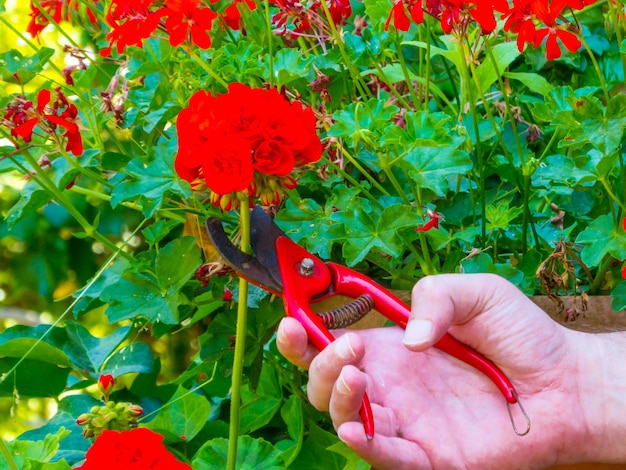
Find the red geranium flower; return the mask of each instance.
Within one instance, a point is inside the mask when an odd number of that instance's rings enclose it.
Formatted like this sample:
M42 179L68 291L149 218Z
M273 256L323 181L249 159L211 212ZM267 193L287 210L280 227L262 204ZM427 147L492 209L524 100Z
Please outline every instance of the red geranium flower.
M232 29L237 30L241 29L241 19L240 4L245 3L246 7L251 11L256 10L256 3L252 0L234 0L231 5L227 6L224 11L224 12L219 15L222 22ZM216 3L220 0L209 0L213 3Z
M211 29L213 20L218 16L211 9L201 7L201 3L197 0L166 0L166 7L163 12L163 15L168 17L165 24L166 28L170 35L169 43L173 46L177 46L186 41L194 44L203 49L208 49L211 45L211 39L208 33Z
M546 0L538 1L534 4L534 12L537 18L546 26L536 31L533 46L538 47L547 36L546 45L546 57L549 61L561 57L561 50L558 44L558 40L571 52L575 52L581 47L581 43L574 33L567 30L565 26L557 24L557 19L567 4L565 0L555 0L548 4Z
M283 189L294 188L295 180L289 176L295 167L319 160L322 152L322 146L315 129L316 121L311 109L303 107L299 102L291 103L275 90L254 89L238 83L230 84L227 93L215 96L202 91L195 93L190 100L189 107L182 110L177 119L179 151L175 161L175 168L180 177L196 185L202 179L213 193L212 198L213 203L227 209L238 203L232 193L247 191L251 197L258 196L265 203L279 203Z
M133 46L142 47L143 40L148 38L155 31L159 25L162 15L160 11L153 11L149 10L154 0L112 0L109 6L105 19L107 24L112 27L112 31L105 36L109 42L109 46L100 52L101 56L108 57L111 53L112 48L115 43L117 44L116 50L120 55L127 46Z
M427 214L430 218L428 222L421 227L418 227L414 230L417 232L425 232L433 228L438 229L439 227L439 220L441 219L441 215L437 212L429 210L427 210Z
M394 29L407 32L410 27L410 19L417 24L421 24L424 19L424 14L421 0L409 0L405 6L404 0L397 0L390 11L384 27L386 32L389 28L390 24L393 18ZM410 18L407 14L407 10L409 12Z
M36 5L31 1L31 12L29 15L31 19L26 29L33 38L38 37L41 32L50 22L49 17L57 24L63 21L69 21L70 12L70 8L77 10L81 4L81 0L40 0ZM97 20L91 8L87 7L86 12L91 22L95 23ZM98 1L94 0L94 3Z
M132 469L161 470L192 470L191 466L181 462L174 457L163 444L163 436L145 428L138 428L121 432L109 430L104 430L86 453L86 461L79 467L74 470Z
M71 152L75 155L81 155L83 151L82 139L76 122L78 118L78 111L75 105L69 102L60 89L56 89L56 97L53 105L49 106L51 99L51 90L41 89L37 97L37 107L33 106L32 102L19 97L9 105L7 113L2 121L10 128L10 134L14 139L20 138L25 142L31 142L35 126L39 126L43 131L52 136L56 133L57 125L66 129L62 136L67 138L66 151Z

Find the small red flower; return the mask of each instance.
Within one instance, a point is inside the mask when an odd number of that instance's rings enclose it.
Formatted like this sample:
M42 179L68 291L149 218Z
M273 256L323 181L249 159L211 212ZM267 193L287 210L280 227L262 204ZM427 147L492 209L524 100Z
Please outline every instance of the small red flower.
M110 393L113 389L115 384L114 376L108 374L104 374L99 376L98 382L98 386L100 390L104 397L105 401L108 401L108 397Z
M421 0L410 0L405 4L405 0L396 0L389 14L384 28L387 32L393 18L393 25L396 30L408 32L411 20L417 24L423 23L424 17ZM409 15L406 14L408 10Z
M427 213L430 218L428 222L421 227L414 228L416 232L425 232L433 228L438 229L439 227L439 220L441 219L441 215L437 212L428 210Z
M31 142L36 125L47 134L51 136L55 136L57 125L66 129L62 136L67 139L66 150L77 156L83 154L83 147L81 135L77 124L78 116L78 111L75 105L69 102L61 90L57 89L54 103L50 106L51 96L51 91L47 89L41 89L37 97L37 104L35 108L32 102L20 96L9 105L2 121L4 125L10 128L10 136L16 140L20 138L25 142Z
M256 3L252 0L234 0L230 5L225 8L224 12L219 15L221 21L227 26L234 30L240 30L242 27L240 5L245 4L243 8L247 8L251 11L256 10ZM209 0L213 3L217 3L220 0Z
M208 49L211 45L211 39L208 33L211 30L213 21L218 15L208 8L203 8L198 0L166 0L166 7L161 14L168 17L166 21L165 26L170 35L169 43L173 46L177 46L185 42L192 43L203 49Z
M561 50L558 43L559 40L570 52L575 52L581 47L581 43L574 33L567 30L565 25L558 24L557 20L566 6L566 0L556 0L549 4L542 2L538 2L534 3L534 12L537 18L546 25L535 32L533 47L538 47L547 36L546 45L546 59L551 60L558 59L561 55Z
M164 437L146 428L138 428L121 432L109 430L105 430L97 438L86 454L86 461L74 470L132 469L161 470L193 470L190 465L180 462L167 449L162 442Z
M231 301L233 298L233 294L231 290L229 288L225 287L224 288L224 292L222 300L227 301Z
M108 57L111 53L113 45L116 44L116 49L119 54L122 54L127 46L133 46L142 47L142 42L153 34L159 25L162 15L160 11L151 11L153 0L112 0L107 11L105 18L106 22L112 29L105 38L109 41L109 46L99 52L101 56Z

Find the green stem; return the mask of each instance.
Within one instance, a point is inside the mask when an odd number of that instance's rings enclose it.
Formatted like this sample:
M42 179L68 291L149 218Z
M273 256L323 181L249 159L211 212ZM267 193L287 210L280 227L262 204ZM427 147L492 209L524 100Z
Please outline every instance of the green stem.
M0 440L0 452L4 457L8 465L10 470L19 470L19 469L3 439L1 437Z
M59 188L53 182L30 154L29 152L23 152L22 154L35 172L31 177L44 189L48 191L67 211L79 224L88 236L103 244L113 252L117 252L118 248L114 243L97 231L95 227L88 222L81 213ZM29 174L25 167L15 159L11 159L25 174ZM125 252L120 253L129 260L133 259L131 255Z
M271 89L273 86L274 72L274 68L273 59L274 61L273 52L273 35L271 27L271 22L269 6L269 0L264 0L265 14L265 20L267 28L268 40L268 56L269 64L268 62L269 74L269 79L268 79Z
M607 87L606 82L604 78L598 63L596 59L595 55L585 39L582 34L579 37L582 44L588 54L593 65L601 85L606 103L608 104L610 98Z
M601 177L600 181L608 195L620 208L622 211L626 211L626 205L621 201L619 199L613 191L610 186L606 180L606 177Z
M606 256L602 261L595 276L591 285L590 284L589 293L592 295L597 294L605 280L605 275L608 270L613 262L613 258L610 256Z
M191 47L187 47L186 51L191 58L206 72L218 83L226 89L228 88L228 83L214 71L195 53Z
M112 198L110 195L105 194L89 189L80 186L74 185L68 191L104 201L110 202ZM158 209L156 213L163 217L184 223L186 219L184 215L180 215L167 209ZM138 211L143 211L143 206L135 202L124 201L119 203L121 206ZM190 209L184 209L188 212L192 212Z
M340 53L351 76L355 86L363 96L369 99L373 97L367 85L364 82L362 77L350 59L345 49L343 40L336 27L329 10L326 0L321 0L321 6L330 28L334 39L339 49Z
M244 361L245 355L245 345L247 326L247 313L248 283L245 279L239 278L239 294L237 314L236 336L233 369L231 387L231 401L227 469L236 470L241 402L241 393ZM247 193L239 193L240 209L241 244L240 249L245 253L250 253L250 219L249 198Z
M324 157L324 162L330 166L345 179L351 183L355 187L359 189L375 206L381 210L384 208L379 201L375 197L371 195L369 191L362 186L359 181L354 178L342 169L335 163L331 161Z
M406 83L409 89L410 94L414 104L414 108L413 109L417 110L418 108L419 101L413 85L413 81L411 79L410 74L405 61L402 51L402 46L399 35L396 31L395 35L395 39L396 51L400 66ZM428 76L426 76L427 82L428 80Z

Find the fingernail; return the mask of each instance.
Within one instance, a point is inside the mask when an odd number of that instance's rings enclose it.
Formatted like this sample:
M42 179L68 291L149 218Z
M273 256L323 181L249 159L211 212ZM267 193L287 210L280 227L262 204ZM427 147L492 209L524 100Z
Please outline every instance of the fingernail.
M419 346L429 341L433 328L433 323L429 320L418 319L410 321L407 325L404 336L403 343L408 346Z
M346 395L350 394L351 390L351 389L345 380L343 376L343 373L341 373L337 381L336 386L338 392L344 395Z
M355 351L354 351L350 342L349 335L347 334L337 340L336 348L335 349L336 353L339 358L347 361L353 359L356 355Z
M282 342L280 343L285 343L286 338L284 330L283 322L281 321L279 324L277 331L277 341Z

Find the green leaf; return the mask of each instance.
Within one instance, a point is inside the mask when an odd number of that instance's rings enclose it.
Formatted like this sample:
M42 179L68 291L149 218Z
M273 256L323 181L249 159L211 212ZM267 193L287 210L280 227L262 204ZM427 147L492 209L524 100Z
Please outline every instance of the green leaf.
M159 322L169 325L176 324L178 320L178 309L181 304L189 304L187 297L181 293L181 289L192 276L197 268L201 264L200 249L196 244L194 237L181 237L169 243L159 251L154 262L154 267L149 271L154 271L156 278L146 275L135 274L130 267L118 282L106 286L99 297L110 304L105 312L111 323L142 317L151 322Z
M146 424L146 427L164 435L167 443L185 441L189 441L197 435L206 423L210 414L211 406L206 397L196 393L192 393L188 390L182 387L178 387L176 391L169 401L162 406L156 416Z
M409 154L399 163L408 171L411 178L418 186L430 189L439 197L445 197L448 187L448 179L453 176L465 173L472 169L472 163L470 157L466 152L452 148L430 147L417 147L410 150Z
M0 54L0 79L9 83L23 85L29 82L42 71L45 65L54 54L55 50L47 47L41 47L36 53L31 56L24 57L20 52L14 49Z
M513 267L507 263L494 263L491 257L486 253L480 253L479 255L468 258L461 261L461 273L492 273L497 274L507 279L515 285L519 285L524 282L524 276L523 272Z
M507 78L519 81L531 91L540 94L545 97L547 96L552 88L552 85L542 76L536 73L518 72L505 72L503 75Z
M330 252L334 237L332 234L332 225L328 224L328 218L332 212L331 208L324 209L316 202L312 199L301 199L297 205L288 198L283 209L278 212L275 220L278 226L296 243L300 243L307 249L325 259L330 258Z
M281 87L301 78L309 76L310 70L310 65L315 56L304 57L300 50L293 48L285 48L278 51L275 55L273 65L273 69L275 81L275 86Z
M482 63L476 68L476 79L480 85L480 91L482 95L501 77L508 67L520 54L517 45L518 44L514 41L500 43L494 46L487 45L491 50L491 54L487 53Z
M328 136L347 138L350 142L354 148L361 142L365 143L368 146L374 145L379 138L385 128L390 125L390 119L399 109L395 106L388 106L384 101L373 98L366 102L351 103L344 109L339 111L333 115L333 124L328 132Z
M623 310L626 310L626 281L623 280L617 284L611 291L612 303L612 307L614 311L619 312L623 312Z
M107 359L125 338L130 330L130 326L124 326L117 329L107 337L99 338L91 335L87 329L77 322L67 322L66 327L69 341L63 348L65 352L79 369L97 379L101 373L103 365Z
M49 192L43 189L33 181L26 184L20 193L20 198L16 204L14 204L8 212L5 219L9 229L15 227L15 224L27 216L35 213L43 206L49 202L52 198Z
M69 367L59 367L52 363L46 361L34 360L29 358L21 360L18 365L18 358L8 357L0 358L0 396L15 396L15 392L22 397L56 397L65 390L70 369Z
M381 213L373 212L359 205L353 205L331 215L331 220L344 225L346 241L343 247L343 254L348 265L352 266L363 260L372 249L377 248L381 251L393 257L399 257L405 249L404 240L399 234L400 230L409 227L415 227L420 223L421 219L414 210L409 209L404 205L397 204L386 207Z
M58 449L55 455L55 459L63 459L71 465L76 464L84 459L85 452L91 446L91 441L83 437L82 432L82 428L76 424L76 420L80 414L87 412L95 405L101 405L101 403L88 395L70 395L62 399L59 403L56 413L44 426L25 432L18 437L19 440L36 441L40 441L45 440L46 436L55 434L59 429L63 428L68 430L71 433L61 441Z
M336 435L323 430L317 426L311 425L307 438L304 442L301 450L297 457L294 461L291 468L302 470L337 469L343 469L347 459L335 452L328 452L328 448L337 444L340 440Z
M512 223L523 211L523 207L509 207L509 203L500 201L496 204L491 204L485 207L485 216L488 222L487 226L487 230L505 230L509 229Z
M304 428L303 405L302 400L299 396L294 394L286 400L281 409L281 416L283 420L287 425L287 429L292 441L286 441L291 445L286 445L285 441L282 441L276 445L284 451L284 458L287 466L289 466L297 456L301 449L304 438Z
M13 449L19 456L29 460L43 463L48 462L54 457L59 448L60 442L70 434L71 432L63 427L60 427L55 433L46 435L44 439L39 441L30 441L18 440L14 442Z
M328 446L328 451L337 453L342 456L346 459L346 463L342 470L370 470L371 466L366 462L359 457L348 445L343 442L339 442L329 447Z
M111 206L115 207L122 202L127 201L138 202L143 208L142 212L145 217L152 217L156 211L162 206L164 200L170 195L177 195L184 198L191 196L190 186L187 182L179 178L174 169L173 159L162 150L157 152L156 158L148 164L137 158L130 161L125 170L128 177L123 181L117 184L111 193Z
M282 392L277 380L276 371L273 366L268 363L264 363L262 367L258 386L256 390L252 390L249 383L242 389L242 402L240 424L240 433L245 434L253 432L263 427L273 418L280 408L282 401Z
M237 455L235 467L239 470L256 470L260 469L269 470L284 470L285 464L280 451L263 439L255 439L246 435L238 437ZM228 440L223 438L216 438L205 443L198 451L192 460L192 467L196 470L213 470L219 468L227 468ZM331 468L329 467L316 467L319 468Z
M604 257L609 254L615 258L621 260L626 259L626 238L621 227L616 227L610 215L606 214L598 217L590 223L588 227L579 234L576 239L576 243L585 245L580 254L582 260L587 266L592 267L598 266Z
M155 268L157 280L160 287L169 291L177 291L186 283L195 272L197 268L202 262L199 248L194 237L187 236L176 239L169 243L158 252L155 263Z
M148 344L141 342L134 342L117 350L107 361L102 369L101 374L109 374L117 377L129 373L148 373L153 371L154 365L154 360L152 352Z

